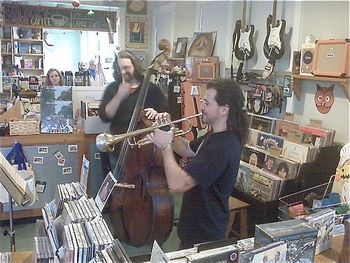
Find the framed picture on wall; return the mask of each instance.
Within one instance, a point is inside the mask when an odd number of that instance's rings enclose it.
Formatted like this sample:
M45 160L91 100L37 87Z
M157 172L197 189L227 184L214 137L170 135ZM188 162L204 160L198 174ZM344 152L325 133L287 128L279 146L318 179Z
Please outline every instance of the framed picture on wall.
M128 48L143 49L147 48L148 44L147 31L147 17L145 16L126 16L126 47Z
M127 5L126 10L127 10L127 14L138 15L147 15L147 4L146 0L127 0L126 5Z
M212 54L215 44L216 40L217 32L195 32L193 36L193 41L190 47L188 54L188 56L212 56Z
M174 46L172 56L174 58L185 58L187 49L187 45L188 39L187 37L180 37L182 38L177 38L177 40Z

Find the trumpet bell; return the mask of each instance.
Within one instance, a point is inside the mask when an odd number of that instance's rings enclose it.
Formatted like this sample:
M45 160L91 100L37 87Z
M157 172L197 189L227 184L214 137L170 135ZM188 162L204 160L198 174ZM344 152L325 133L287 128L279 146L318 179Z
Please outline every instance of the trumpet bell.
M96 138L96 145L98 150L102 152L107 152L109 147L107 143L107 139L109 136L110 135L106 133L103 133L99 134Z
M96 137L96 146L98 150L102 152L113 151L114 149L115 144L120 142L124 140L126 138L122 135L113 135L109 133L105 132L100 134Z

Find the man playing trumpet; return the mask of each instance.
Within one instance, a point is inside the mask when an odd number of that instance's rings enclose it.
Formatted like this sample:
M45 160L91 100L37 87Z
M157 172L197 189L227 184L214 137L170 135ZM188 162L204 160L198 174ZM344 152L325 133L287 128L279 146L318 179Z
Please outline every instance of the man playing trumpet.
M230 80L220 79L208 83L204 99L201 104L202 118L211 128L211 132L190 142L182 137L173 137L173 131L163 131L157 128L147 137L162 151L164 167L168 186L171 192L184 192L178 229L178 234L181 241L181 249L193 247L194 244L217 240L225 238L229 216L228 205L228 200L232 192L239 166L241 150L248 136L248 122L244 102L244 96L238 84ZM183 168L179 166L175 158L173 151L185 158L190 158ZM161 122L170 122L169 113L159 113L156 118Z

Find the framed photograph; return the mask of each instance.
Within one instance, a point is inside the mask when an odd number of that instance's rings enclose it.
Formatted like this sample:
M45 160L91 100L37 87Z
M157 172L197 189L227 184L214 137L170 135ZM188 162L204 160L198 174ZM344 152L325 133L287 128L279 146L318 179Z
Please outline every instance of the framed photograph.
M187 37L183 37L181 38L177 38L177 40L174 46L172 56L174 58L185 58L187 49L187 45L188 39Z
M126 8L127 14L138 15L147 15L147 4L146 0L127 0L126 5L127 5Z
M67 174L71 174L72 172L72 167L63 167L62 170L62 174L67 175Z
M94 154L94 159L97 159L95 160L100 159L101 159L100 154L101 153L97 152L95 153Z
M68 145L68 152L77 152L78 150L78 146L74 144L75 145Z
M47 182L43 181L36 181L35 184L36 192L39 193L44 193L45 191L46 186Z
M216 40L217 33L216 31L214 32L195 32L193 36L193 41L190 47L188 54L189 57L194 56L212 56Z
M57 160L65 158L64 157L64 156L61 152L57 151L54 153L54 155Z
M39 157L35 156L33 158L33 163L36 164L43 164L43 157Z
M126 48L144 49L148 47L147 26L147 17L145 16L126 16Z
M108 199L114 188L117 183L117 181L111 172L109 172L105 178L101 186L100 187L95 199L96 204L98 208L102 213L102 211Z
M40 146L39 148L38 146L38 153L41 154L47 154L48 152L48 147L44 146Z
M60 166L64 166L65 164L65 159L61 158L60 157L57 161L57 165Z

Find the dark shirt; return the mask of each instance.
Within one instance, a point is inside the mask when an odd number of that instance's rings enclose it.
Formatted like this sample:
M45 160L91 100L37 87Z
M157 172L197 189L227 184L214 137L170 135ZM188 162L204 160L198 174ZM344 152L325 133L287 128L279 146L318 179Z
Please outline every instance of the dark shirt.
M119 134L124 133L127 131L140 91L140 86L137 91L130 95L124 100L121 103L117 111L116 115L112 118L110 118L106 115L105 110L106 105L109 103L117 92L119 87L119 82L114 81L107 86L102 99L99 110L99 115L104 122L110 122L110 132L113 134ZM159 112L164 112L168 110L167 103L164 95L161 91L159 87L151 83L150 84L143 109L144 108L152 108Z
M190 143L190 147L195 153L200 145L200 147L195 157L190 160L183 169L196 180L197 185L188 191L184 193L181 210L178 232L182 244L187 244L183 248L192 246L197 243L206 242L225 238L229 215L228 206L228 200L233 189L239 166L241 145L238 136L234 133L226 131L222 132L209 134L194 140Z

